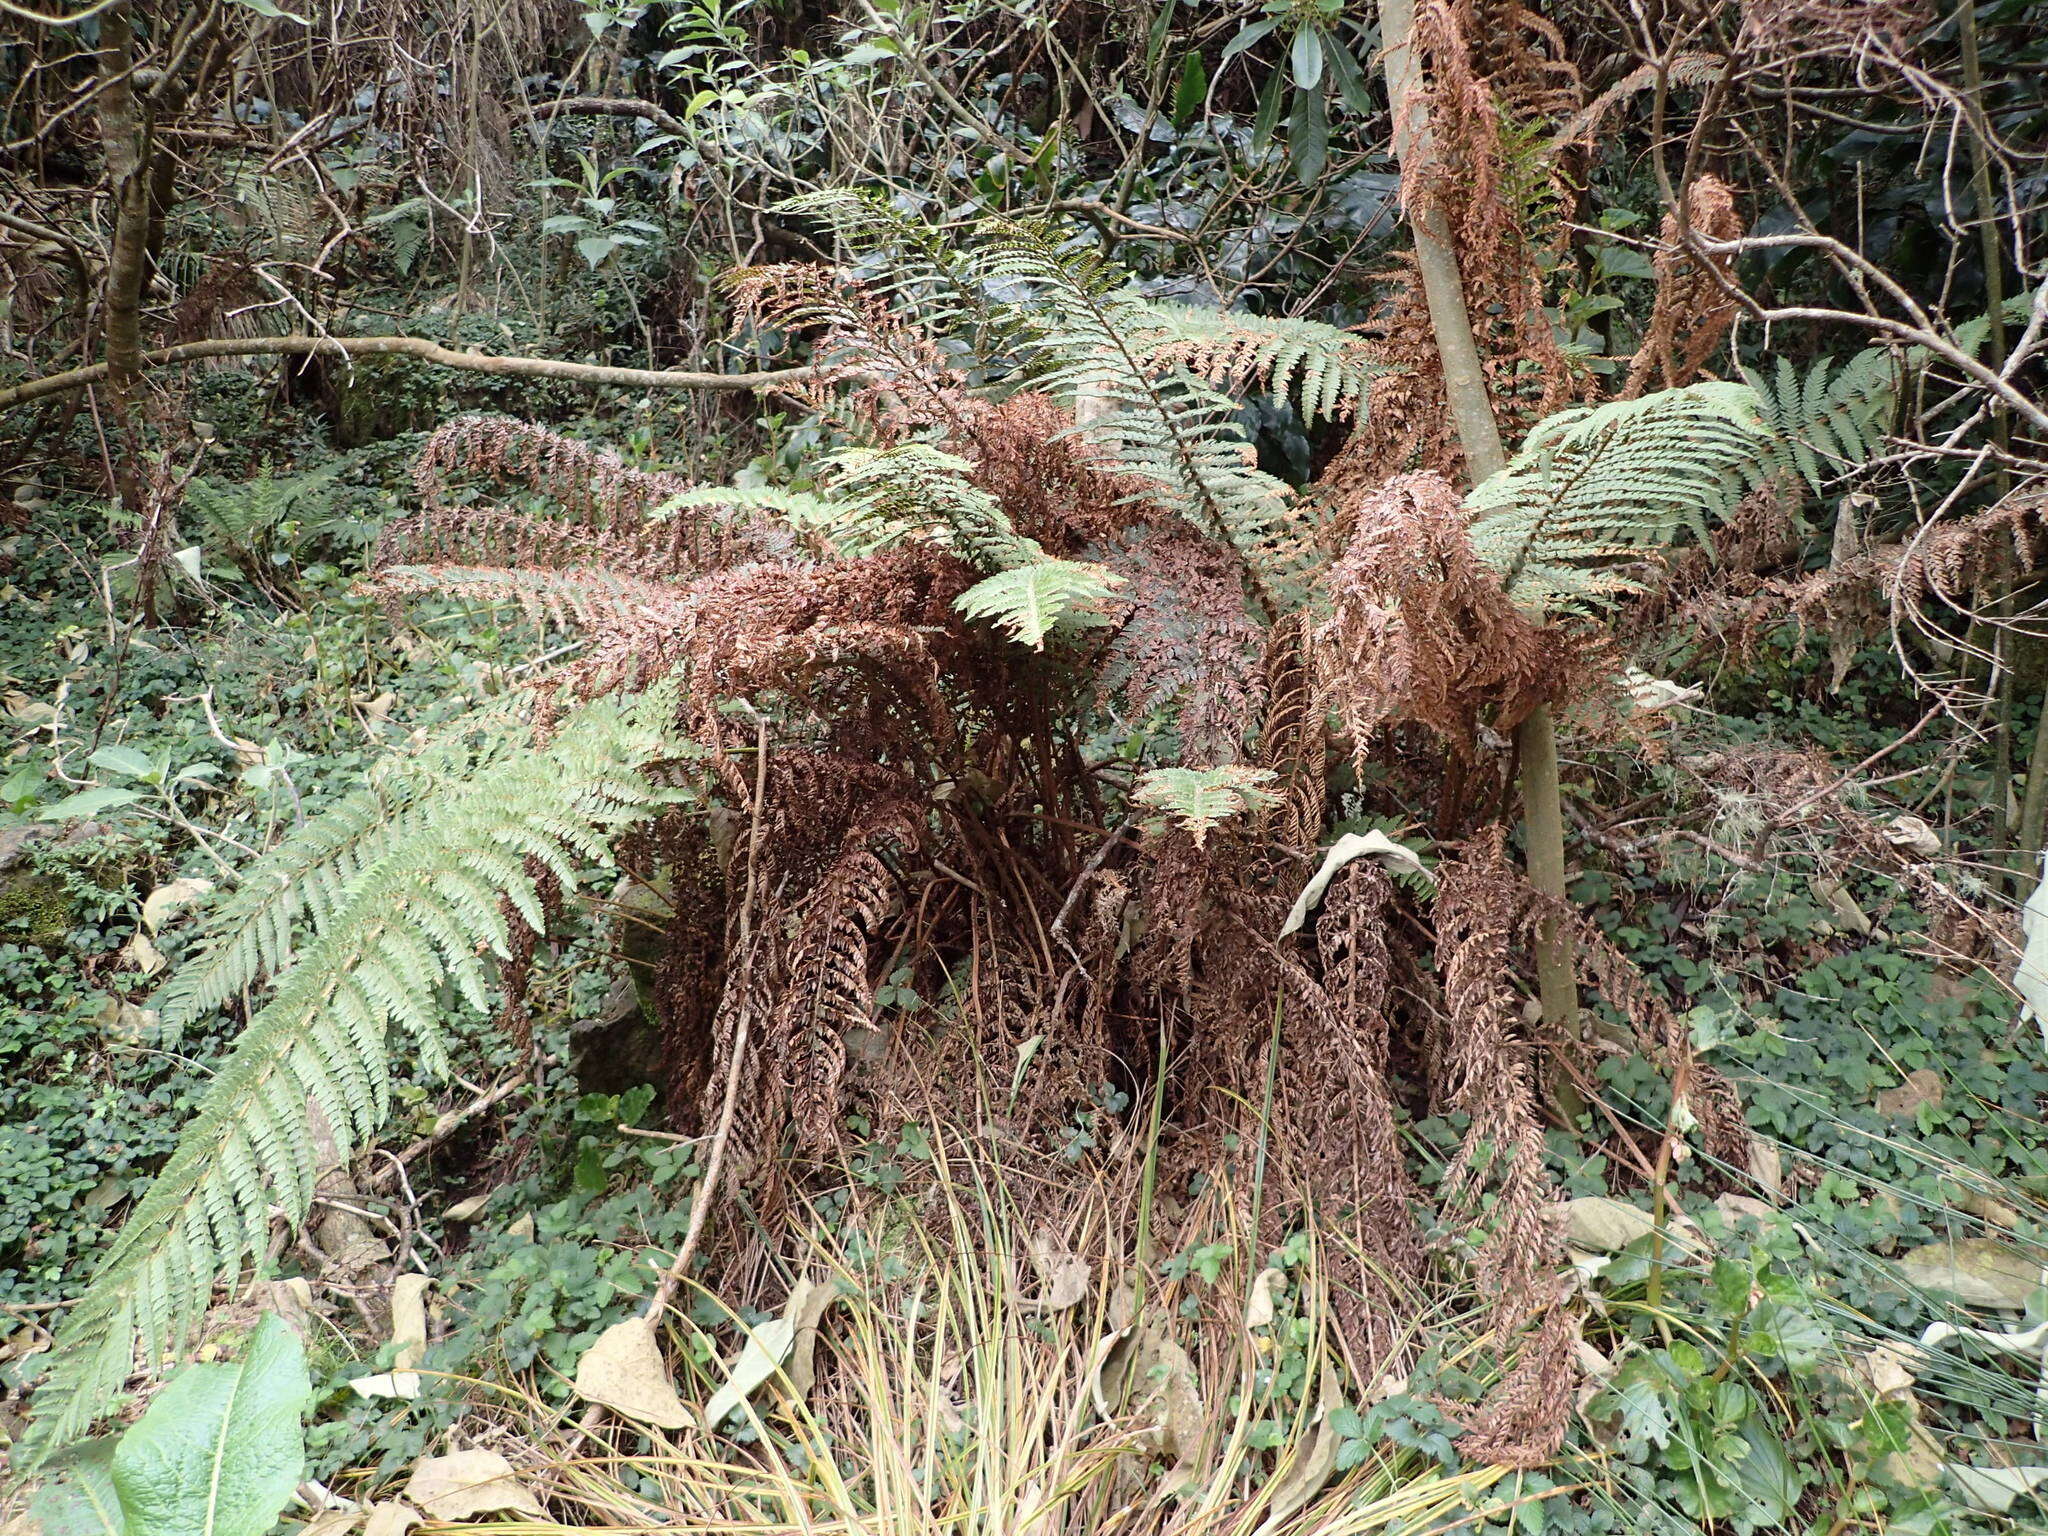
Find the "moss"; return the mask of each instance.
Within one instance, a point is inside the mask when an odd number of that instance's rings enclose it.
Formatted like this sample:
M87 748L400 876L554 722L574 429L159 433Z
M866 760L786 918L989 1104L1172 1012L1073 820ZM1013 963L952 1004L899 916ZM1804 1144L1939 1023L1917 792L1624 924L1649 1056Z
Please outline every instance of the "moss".
M64 944L77 918L71 899L58 882L40 874L21 874L0 879L0 939L50 948Z

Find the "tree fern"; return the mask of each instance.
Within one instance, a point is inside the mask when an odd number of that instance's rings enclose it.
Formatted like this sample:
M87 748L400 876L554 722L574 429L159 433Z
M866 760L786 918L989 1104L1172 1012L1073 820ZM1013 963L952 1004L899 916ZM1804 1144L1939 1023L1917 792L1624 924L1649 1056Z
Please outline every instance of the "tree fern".
M1209 831L1232 817L1277 806L1281 797L1267 786L1278 776L1271 770L1231 764L1204 768L1164 768L1147 771L1141 778L1133 795L1136 802L1159 811L1191 833L1198 844L1204 842Z
M1335 418L1356 411L1379 369L1369 359L1363 339L1354 334L1316 321L1248 315L1153 301L1134 307L1147 327L1135 335L1135 349L1156 363L1173 362L1213 383L1239 386L1255 383L1277 397L1292 398L1305 422Z
M935 335L957 330L976 333L975 353L987 355L996 336L1008 327L976 278L967 255L928 221L907 216L880 193L828 187L778 203L776 212L815 219L830 227L844 249L872 273L862 275L868 287L914 309L922 328Z
M1466 499L1472 543L1480 558L1500 571L1511 599L1526 609L1561 611L1582 609L1603 596L1638 588L1625 563L1688 529L1704 540L1710 524L1727 516L1744 494L1767 485L1802 480L1817 491L1823 486L1822 457L1851 466L1866 460L1877 444L1894 399L1894 365L1883 351L1865 351L1837 370L1826 360L1802 378L1782 364L1775 384L1707 383L1554 414L1535 427L1510 465L1475 488Z
M1022 643L1041 648L1048 633L1063 620L1085 622L1100 618L1100 604L1122 580L1095 563L1043 558L999 572L975 585L957 599L955 606L967 618L991 620Z
M834 541L848 554L871 553L912 537L938 538L979 570L1000 571L1038 557L1037 546L1016 533L998 502L970 479L971 463L927 442L910 441L883 448L858 447L841 450L826 461L826 472L839 519L832 525Z
M827 461L841 517L831 525L831 536L844 553L869 553L911 536L937 537L971 565L992 574L958 598L954 605L965 617L994 622L1024 644L1041 647L1048 633L1063 620L1088 621L1119 579L1097 564L1049 558L1036 542L1018 534L997 501L968 478L972 465L927 443L912 441L881 449L845 449Z
M1614 563L1669 540L1684 527L1703 535L1709 522L1725 516L1770 462L1770 433L1758 414L1753 393L1743 385L1711 383L1559 412L1539 424L1507 467L1475 488L1466 499L1472 544L1481 559L1501 572L1510 597L1525 608L1570 609L1598 596L1636 586Z
M1836 370L1831 359L1822 358L1802 379L1789 359L1779 357L1772 381L1752 369L1743 373L1757 400L1759 410L1772 432L1771 466L1785 474L1799 474L1817 495L1822 491L1827 470L1824 461L1850 467L1864 463L1881 443L1896 397L1896 363L1883 349L1866 349Z
M1257 469L1253 450L1237 424L1238 404L1184 367L1158 370L1147 357L1142 338L1157 331L1141 298L1117 289L1117 274L1090 252L1064 250L1044 229L1003 222L980 259L984 276L994 283L1024 285L1036 295L1037 350L1049 365L1044 385L1089 403L1090 419L1077 429L1150 486L1153 497L1191 520L1206 533L1224 539L1251 565L1283 515L1291 494L1283 483Z
M291 849L312 859L321 895L298 900L316 935L296 954L271 1000L251 1018L186 1131L58 1331L50 1381L40 1390L32 1453L39 1457L78 1435L112 1406L140 1355L149 1368L178 1346L207 1307L215 1283L264 1253L274 1204L294 1223L304 1218L319 1174L311 1118L316 1107L345 1154L367 1142L385 1117L389 1090L388 1033L393 1023L410 1036L428 1070L446 1070L447 1044L437 993L451 985L475 1007L487 1005L485 955L507 955L513 919L542 926L541 874L574 884L583 865L606 862L612 835L676 797L646 780L642 766L677 751L664 728L674 702L656 693L630 708L602 702L577 710L546 743L496 753L463 781L437 783L394 816L352 801L333 830L300 836ZM284 962L288 905L263 903L260 891L233 911L201 979L187 985L178 1006L188 1010L264 965ZM285 872L289 850L260 870L266 882Z

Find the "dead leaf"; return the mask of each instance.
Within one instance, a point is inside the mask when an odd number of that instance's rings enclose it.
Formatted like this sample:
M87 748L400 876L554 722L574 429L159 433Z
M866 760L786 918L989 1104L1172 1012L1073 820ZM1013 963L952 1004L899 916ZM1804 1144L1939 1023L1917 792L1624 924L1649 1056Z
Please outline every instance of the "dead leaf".
M1623 673L1623 682L1632 706L1638 712L1653 712L1693 703L1704 696L1704 690L1697 686L1682 685L1668 679L1658 678L1638 668L1630 667Z
M1348 864L1358 858L1368 856L1382 859L1389 869L1429 876L1419 857L1409 848L1375 830L1362 834L1345 833L1327 850L1321 865L1298 896L1277 936L1283 938L1302 929L1311 913L1320 903L1334 877Z
M807 1399L815 1379L815 1351L823 1317L838 1296L837 1286L829 1280L815 1283L801 1279L786 1309L794 1323L792 1346L784 1371L792 1398L800 1402ZM800 1301L798 1291L804 1292Z
M1259 1530L1259 1536L1272 1531L1311 1501L1335 1472L1341 1439L1329 1422L1330 1415L1342 1402L1341 1386L1336 1372L1326 1364L1322 1372L1318 1401L1307 1436L1298 1445L1292 1458L1271 1482L1268 1513Z
M493 1189L464 1199L448 1207L444 1214L446 1220L465 1223L471 1222L481 1215L497 1190Z
M704 1407L702 1421L706 1430L713 1430L793 1360L800 1331L807 1332L813 1346L818 1323L833 1297L832 1282L815 1283L804 1278L793 1287L783 1314L754 1330L729 1369L726 1382ZM801 1368L808 1388L809 1360Z
M1148 1320L1120 1328L1096 1342L1091 1354L1088 1378L1095 1409L1106 1421L1126 1416L1148 1426L1140 1432L1140 1439L1163 1456L1174 1462L1155 1498L1179 1490L1194 1479L1207 1422L1194 1365L1184 1348L1156 1321Z
M1594 1253L1616 1253L1658 1230L1652 1214L1621 1200L1588 1195L1563 1202L1560 1211L1569 1243L1575 1248ZM1667 1212L1665 1237L1696 1250L1703 1245L1698 1228L1683 1214L1675 1211Z
M583 1399L602 1405L628 1419L666 1429L682 1428L691 1422L691 1413L675 1391L669 1369L661 1354L653 1320L636 1315L606 1329L579 1359L575 1376L575 1390Z
M2006 1514L2020 1497L2048 1484L2048 1466L1979 1468L1957 1463L1944 1463L1942 1469L1948 1476L1965 1502L1982 1511L1996 1515Z
M510 1463L499 1453L483 1450L471 1450L420 1460L406 1484L407 1500L433 1519L444 1522L468 1521L479 1515L509 1511L544 1520L545 1512L534 1492L516 1476Z
M296 1528L291 1536L343 1536L354 1528L362 1517L361 1511L354 1509L344 1509L336 1508L323 1511Z
M1900 1086L1877 1094L1875 1102L1878 1113L1895 1118L1913 1117L1922 1105L1939 1105L1944 1098L1945 1086L1940 1076L1932 1070L1922 1068L1909 1073Z
M1269 1267L1262 1270L1255 1279L1247 1297L1243 1326L1248 1331L1270 1326L1274 1322L1276 1314L1275 1292L1285 1284L1285 1273L1277 1268Z
M425 1351L427 1326L425 1296L434 1279L425 1274L407 1273L395 1280L391 1294L392 1342L396 1347L392 1371L351 1381L352 1390L365 1399L418 1399L421 1383L416 1368Z
M1866 936L1873 932L1874 924L1842 883L1827 877L1816 877L1809 882L1812 893L1828 906L1836 921L1844 931Z
M1937 858L1943 853L1943 846L1938 836L1923 818L1909 815L1900 815L1895 817L1882 829L1885 839L1902 851L1924 859Z
M144 927L152 934L156 933L165 919L181 907L212 891L215 887L210 880L189 877L175 880L155 889L145 898L141 908L141 920Z
M1855 1366L1879 1400L1902 1400L1910 1396L1917 1383L1915 1369L1925 1358L1918 1349L1888 1341L1878 1345L1855 1358Z
M128 1002L110 998L98 1015L103 1034L111 1040L130 1045L139 1044L154 1034L160 1025L160 1015L156 1010L144 1009Z
M2023 1218L2019 1209L1978 1191L1968 1191L1962 1197L1960 1203L1962 1209L1991 1225L2010 1230L2018 1228Z
M165 958L144 933L136 931L121 952L121 956L145 977L153 975L166 965Z
M1070 1253L1048 1232L1041 1229L1033 1233L1029 1243L1031 1260L1039 1280L1041 1295L1030 1299L1013 1290L1012 1301L1028 1309L1048 1313L1071 1309L1088 1294L1090 1271L1087 1261Z
M44 701L40 701L18 690L10 690L0 696L0 701L11 718L26 725L37 726L47 725L56 720L59 712L56 706Z
M363 1536L405 1536L410 1529L423 1521L418 1510L400 1500L374 1502L367 1510Z
M309 1281L302 1276L267 1282L268 1310L275 1312L304 1343L310 1338L313 1313L313 1295Z
M1767 1200L1776 1203L1783 1196L1783 1155L1775 1142L1751 1133L1748 1143L1748 1171Z
M1715 1204L1725 1220L1733 1227L1743 1218L1753 1218L1759 1221L1767 1221L1776 1214L1774 1208L1764 1201L1730 1192L1716 1197Z
M2048 1047L2048 850L2042 856L2043 878L2025 903L2022 913L2022 929L2025 945L2012 984L2022 997L2021 1022L2033 1019L2039 1027L2044 1044Z

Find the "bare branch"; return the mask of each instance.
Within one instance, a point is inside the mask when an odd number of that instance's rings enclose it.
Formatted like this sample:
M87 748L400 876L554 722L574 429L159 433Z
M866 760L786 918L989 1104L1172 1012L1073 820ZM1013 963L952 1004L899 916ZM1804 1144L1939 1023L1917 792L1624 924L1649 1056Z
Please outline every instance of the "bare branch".
M280 337L226 338L187 343L146 352L140 360L149 368L213 358L248 356L403 356L441 367L502 376L545 378L592 385L652 389L756 390L784 388L819 376L815 366L732 374L632 368L456 351L423 338L401 336L345 337L292 335ZM106 377L106 364L97 363L0 389L0 410L95 384Z

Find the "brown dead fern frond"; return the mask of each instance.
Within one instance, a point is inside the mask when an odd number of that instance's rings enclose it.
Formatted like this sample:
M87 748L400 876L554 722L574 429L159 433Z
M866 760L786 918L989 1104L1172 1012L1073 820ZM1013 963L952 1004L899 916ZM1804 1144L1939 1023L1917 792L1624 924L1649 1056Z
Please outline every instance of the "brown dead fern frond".
M1437 733L1456 754L1469 754L1482 723L1505 736L1537 705L1564 693L1575 667L1574 645L1564 632L1531 622L1506 598L1497 574L1477 559L1466 535L1466 513L1456 491L1437 474L1417 473L1397 478L1348 511L1349 545L1325 578L1330 611L1311 634L1319 679L1355 756L1362 757L1379 727L1397 720L1413 721Z
M662 547L674 552L669 567L657 574L679 576L743 561L787 557L797 546L787 527L739 503L678 506L679 499L698 488L684 476L632 467L615 453L534 424L496 416L464 416L444 424L429 436L414 464L413 478L424 511L392 536L411 550L408 561L442 560L468 564L494 563L457 552L472 529L461 508L450 503L449 492L456 480L469 479L546 496L583 530L627 539L624 550L637 550L644 561ZM437 551L434 539L452 541Z
M1732 241L1743 233L1743 223L1734 205L1734 189L1709 172L1692 181L1682 196L1688 227L1681 227L1679 208L1667 211L1663 222L1660 247L1654 261L1657 286L1651 316L1618 398L1639 398L1649 387L1678 388L1693 382L1730 331L1737 309L1731 255L1697 256L1685 242L1688 233L1710 242Z
M924 327L839 269L819 263L790 263L740 269L725 280L741 320L757 327L810 333L819 375L804 386L803 395L816 409L844 422L859 422L886 442L899 441L916 428L936 424L957 430L973 402L964 390L965 378ZM850 399L842 400L839 392L851 389Z
M897 886L886 865L864 844L848 848L834 860L802 907L788 962L786 988L774 1018L768 1048L775 1053L799 1143L811 1151L837 1145L849 1035L872 1027L871 1009L874 987L869 975L869 941L894 900Z
M1178 522L1136 531L1098 549L1096 557L1126 582L1117 594L1116 629L1100 662L1099 694L1139 716L1171 704L1185 762L1208 765L1236 762L1267 698L1261 660L1268 634L1248 610L1240 564L1228 551Z
M1504 828L1495 823L1438 868L1437 940L1448 1025L1445 1062L1448 1105L1468 1116L1470 1127L1441 1184L1446 1214L1463 1213L1473 1244L1471 1262L1489 1302L1494 1331L1504 1354L1519 1335L1523 1358L1479 1411L1461 1444L1471 1455L1531 1466L1555 1454L1570 1416L1569 1363L1556 1358L1562 1302L1558 1275L1564 1256L1560 1233L1548 1214L1555 1195L1544 1170L1542 1130L1536 1103L1538 1071L1532 1046L1521 1034L1522 997L1512 985L1516 937L1526 929L1530 890L1506 860Z

